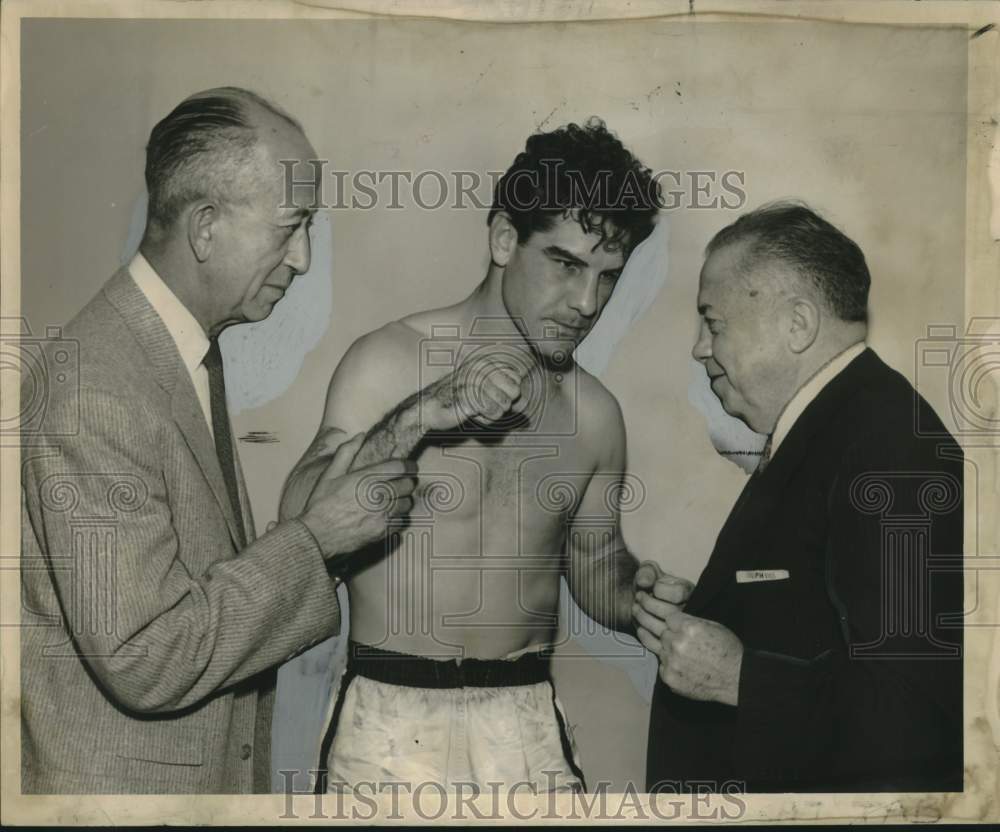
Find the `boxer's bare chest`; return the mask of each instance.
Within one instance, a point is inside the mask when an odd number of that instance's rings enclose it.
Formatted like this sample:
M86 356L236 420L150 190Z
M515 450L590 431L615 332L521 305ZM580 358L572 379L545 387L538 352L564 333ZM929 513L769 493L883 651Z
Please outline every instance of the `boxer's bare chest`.
M562 395L558 388L544 402L544 411L495 430L471 429L425 445L417 458L420 477L417 492L417 510L435 514L439 521L451 524L476 524L487 530L501 531L514 525L534 537L547 537L550 532L561 528L574 508L586 479L594 467L596 452L583 437L578 422L577 402Z

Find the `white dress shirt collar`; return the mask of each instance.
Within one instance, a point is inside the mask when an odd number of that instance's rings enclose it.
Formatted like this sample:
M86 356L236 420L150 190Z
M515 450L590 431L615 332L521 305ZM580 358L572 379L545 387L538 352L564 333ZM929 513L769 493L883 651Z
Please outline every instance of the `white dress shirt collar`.
M208 371L202 363L210 347L209 340L201 326L190 312L171 290L141 253L137 253L130 263L128 268L133 280L161 319L176 345L182 361L192 382L210 433L214 436L212 424Z
M771 438L770 454L773 456L782 441L805 410L827 384L831 381L866 349L865 341L859 341L834 357L809 378L786 405L779 416Z
M135 282L160 317L175 342L183 362L190 373L194 372L201 364L210 346L209 340L201 326L190 312L171 290L141 253L136 253L128 268Z

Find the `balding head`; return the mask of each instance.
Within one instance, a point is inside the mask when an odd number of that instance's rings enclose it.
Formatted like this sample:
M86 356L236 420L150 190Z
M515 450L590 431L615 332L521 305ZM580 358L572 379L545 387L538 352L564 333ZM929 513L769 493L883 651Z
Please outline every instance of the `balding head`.
M153 129L147 150L146 176L149 194L148 222L140 250L169 288L191 312L207 334L216 335L229 325L266 318L297 275L308 270L310 259L309 225L320 204L322 166L297 121L274 105L250 91L227 87L202 91L185 99ZM297 203L303 180L311 185L312 199ZM288 173L298 191L286 194Z
M763 280L768 273L786 285L773 287L778 290L789 289L789 281L798 283L797 291L804 290L822 303L833 319L849 323L866 322L868 295L871 279L863 252L854 241L803 203L792 201L777 201L763 206L740 217L715 235L706 248L706 258L725 247L739 244L741 248L740 273L749 282Z
M262 152L261 141L283 133L305 138L301 126L292 116L254 92L236 87L219 87L195 93L184 100L153 128L147 147L145 175L149 197L148 232L157 237L167 232L179 217L184 207L205 198L224 204L242 202L253 195L261 180L261 168L268 154Z
M708 245L700 278L698 304L704 322L692 355L705 366L714 390L727 412L744 420L754 431L771 434L782 410L807 379L828 361L865 337L867 297L870 278L860 247L801 203L780 203L752 211L718 233Z

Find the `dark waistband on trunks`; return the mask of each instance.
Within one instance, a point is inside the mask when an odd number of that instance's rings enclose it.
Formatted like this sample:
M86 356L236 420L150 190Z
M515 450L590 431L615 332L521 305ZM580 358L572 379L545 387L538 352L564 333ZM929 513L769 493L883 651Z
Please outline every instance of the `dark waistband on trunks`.
M527 653L515 659L482 660L476 658L440 660L383 650L352 641L348 645L347 667L353 674L387 684L432 689L452 689L466 687L506 687L535 684L550 680L550 655L541 651Z

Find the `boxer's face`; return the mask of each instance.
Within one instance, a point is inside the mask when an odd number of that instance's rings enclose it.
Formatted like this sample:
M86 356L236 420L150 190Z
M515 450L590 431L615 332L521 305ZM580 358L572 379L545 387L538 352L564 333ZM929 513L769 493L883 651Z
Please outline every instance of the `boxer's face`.
M300 186L294 190L295 204L285 197L285 171L278 161L283 159L306 160L315 158L315 153L303 135L292 127L279 124L261 127L253 186L245 200L223 206L213 227L214 240L211 261L213 291L220 304L219 313L227 323L262 320L270 314L274 306L284 295L294 277L308 270L311 256L309 230L316 206L320 203L320 168L303 163L296 166L294 173L297 182L307 174L315 179L315 198Z
M625 264L625 254L621 247L606 248L599 233L586 233L573 215L557 218L549 230L535 232L522 244L506 240L506 245L493 245L494 261L503 260L503 300L508 314L517 323L522 335L537 346L543 355L574 348L587 335L607 303ZM499 214L493 222L507 223L506 218ZM515 234L511 225L509 234Z

